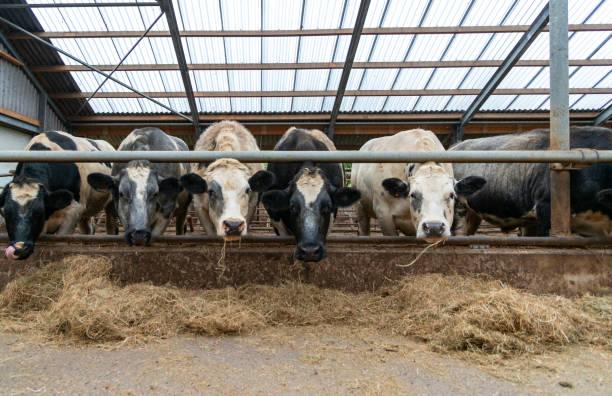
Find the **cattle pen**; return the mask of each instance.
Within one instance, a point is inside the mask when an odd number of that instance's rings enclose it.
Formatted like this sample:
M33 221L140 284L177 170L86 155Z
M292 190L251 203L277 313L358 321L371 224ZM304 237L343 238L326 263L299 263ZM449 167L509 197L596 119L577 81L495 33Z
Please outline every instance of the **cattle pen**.
M572 128L612 128L612 0L416 0L154 0L8 0L0 2L0 243L8 246L0 262L0 353L10 356L0 366L10 374L0 384L15 393L196 394L319 394L331 389L340 394L469 394L577 391L609 395L612 334L612 216L591 208L584 213L600 222L599 234L582 235L574 228L576 173L612 164L611 144L575 147ZM345 189L356 187L350 176L355 164L405 165L407 189L414 165L504 164L544 167L550 208L548 232L531 236L510 216L510 228L491 214L473 235L453 234L434 241L414 235L389 236L381 218L373 218L372 231L362 235L358 206L334 207L334 221L323 234L324 258L318 261L297 261L298 233L279 232L279 221L248 178L247 194L257 193L254 214L244 235L210 235L182 175L175 182L191 201L185 226L170 215L167 225L144 246L129 239L127 222L110 209L94 214L88 224L93 233L41 234L26 259L17 261L15 231L5 225L5 197L25 164L108 164L108 177L118 178L115 165L133 163L186 165L190 176L221 159L247 164L300 164L304 167L340 163ZM197 151L196 144L210 125L228 120L240 122L257 143L252 151ZM414 129L431 131L444 147L442 151L360 151L370 141ZM475 139L519 136L546 128L546 144L539 148L452 150L457 144ZM189 146L189 151L121 150L131 132L154 127ZM287 150L278 145L291 127L322 132L335 148L323 151ZM61 131L90 142L97 150L30 148L27 143L48 131ZM612 196L612 176L601 175L579 187L595 201ZM50 342L66 348L44 353L60 362L70 355L77 363L51 363L33 346ZM133 356L167 374L158 377L124 365ZM35 363L33 368L7 363L21 358L22 347ZM99 343L119 349L101 357L88 346ZM64 388L54 374L67 378L82 376L87 380ZM120 200L117 187L108 189L108 208ZM85 173L78 173L78 181L97 191ZM109 142L113 151L101 150L95 142ZM539 217L535 204L524 217ZM20 378L22 370L40 379ZM510 205L501 199L488 207ZM69 348L83 342L82 353ZM104 366L107 379L95 371ZM541 195L538 185L528 194Z

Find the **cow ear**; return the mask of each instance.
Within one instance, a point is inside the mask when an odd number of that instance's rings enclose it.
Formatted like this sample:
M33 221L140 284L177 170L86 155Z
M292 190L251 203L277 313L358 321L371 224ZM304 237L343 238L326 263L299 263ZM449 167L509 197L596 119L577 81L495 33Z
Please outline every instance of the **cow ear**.
M176 197L183 189L178 179L173 177L169 177L164 179L159 182L159 191L160 195L164 196L170 199L176 198Z
M45 204L45 209L48 214L50 214L54 212L65 208L70 205L73 199L73 195L70 191L62 189L46 194L44 202Z
M289 210L290 203L289 205L290 198L289 193L285 190L271 190L263 193L261 200L268 213L277 213Z
M409 184L405 183L405 182L398 178L388 178L383 180L382 185L385 190L390 193L393 197L400 198L404 198L408 196L409 188Z
M90 173L87 178L88 184L94 189L101 192L106 192L111 190L115 187L116 183L115 179L107 174L99 173Z
M455 183L455 191L458 196L466 197L471 195L483 188L487 181L484 178L476 176L469 176Z
M361 198L361 194L359 190L349 187L343 187L336 190L333 194L334 203L339 207L346 207L350 206L356 202Z
M275 181L275 177L273 173L264 170L260 170L250 177L248 181L250 187L252 191L257 192L263 192L269 189L273 185Z
M188 173L190 174L183 175L180 180L180 184L189 192L192 194L201 194L207 191L207 182L203 178L198 175L194 173Z
M602 190L597 193L597 199L599 203L609 209L612 209L612 189L604 189L606 190Z

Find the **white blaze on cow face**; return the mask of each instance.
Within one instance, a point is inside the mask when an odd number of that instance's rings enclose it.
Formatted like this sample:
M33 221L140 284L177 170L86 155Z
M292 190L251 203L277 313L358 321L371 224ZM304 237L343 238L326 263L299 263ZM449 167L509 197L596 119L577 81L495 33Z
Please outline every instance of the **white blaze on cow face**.
M301 213L303 226L302 231L302 235L318 235L319 219L320 214L315 206L315 202L324 189L325 187L325 181L320 172L316 170L305 169L296 183L296 190L302 195L304 202L303 212Z
M123 178L121 177L119 188L118 214L128 233L139 230L150 232L151 224L154 218L155 204L154 199L157 192L157 183L150 183L151 169L145 166L127 167Z
M38 196L40 187L38 183L25 183L19 184L11 183L9 189L11 197L20 207L24 207Z
M247 224L251 214L249 212L250 208L254 207L257 194L251 191L249 180L251 173L247 166L235 160L224 159L215 162L207 168L203 178L206 180L208 188L207 192L194 197L194 202L196 206L207 212L210 219L215 228L217 235L226 237L247 235Z
M417 168L413 175L409 177L409 197L412 221L417 231L417 238L436 240L449 237L454 213L455 194L453 177L440 165L427 163Z

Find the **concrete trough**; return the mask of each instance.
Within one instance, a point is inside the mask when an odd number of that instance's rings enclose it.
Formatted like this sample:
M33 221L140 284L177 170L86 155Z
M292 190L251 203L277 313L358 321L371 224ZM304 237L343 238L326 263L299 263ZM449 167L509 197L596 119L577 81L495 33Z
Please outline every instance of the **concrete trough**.
M577 295L588 293L600 295L612 294L612 246L570 247L553 248L543 247L477 245L457 246L437 246L426 251L412 266L405 267L424 250L425 245L384 243L380 240L347 242L342 239L328 243L328 257L322 263L294 263L292 256L294 245L286 241L256 240L227 243L223 260L223 243L219 241L195 242L178 239L155 243L149 247L137 248L113 241L96 241L92 239L75 242L40 241L33 257L23 261L0 260L0 288L23 272L70 255L78 254L107 256L113 260L113 276L122 283L149 282L160 285L169 284L189 288L214 288L252 283L265 284L278 284L287 280L299 280L320 286L352 291L374 290L389 282L414 274L433 273L472 275L486 275L516 287L538 293Z

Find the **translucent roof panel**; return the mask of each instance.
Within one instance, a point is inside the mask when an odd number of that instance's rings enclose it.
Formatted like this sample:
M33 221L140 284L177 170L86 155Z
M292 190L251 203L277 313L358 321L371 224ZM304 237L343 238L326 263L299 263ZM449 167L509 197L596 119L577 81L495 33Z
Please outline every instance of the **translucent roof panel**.
M343 70L327 64L345 62L352 35L327 31L323 36L262 37L254 33L238 37L218 35L211 37L184 35L181 40L187 64L192 65L189 73L199 111L215 113L248 112L330 112ZM343 97L341 112L464 111L477 96L460 91L452 95L386 96L384 90L424 90L483 89L498 67L475 67L469 63L450 66L401 68L394 65L375 65L371 68L356 67L351 70L346 90L363 92L358 97ZM269 31L311 29L353 29L361 0L173 0L179 31ZM365 21L365 28L440 27L469 26L530 25L546 4L547 0L372 0ZM418 34L397 34L365 34L361 36L354 62L441 62L503 61L524 33ZM78 32L145 31L161 13L160 7L37 8L32 10L44 30L50 32ZM172 40L168 37L145 37L124 61L125 65L148 65L143 71L117 71L113 77L136 89L145 92L183 92L184 88ZM50 38L53 44L92 65L116 65L137 42L137 37L66 38ZM612 59L612 33L608 31L580 31L569 33L569 56L571 60ZM569 24L608 24L612 22L612 0L569 0ZM484 104L482 111L547 110L550 96L539 94L493 95ZM499 89L549 89L549 68L542 66L520 66L512 69L499 85ZM166 109L141 98L96 98L91 101L91 108L98 113L167 113ZM570 88L612 88L612 65L570 67ZM319 92L299 97L205 97L207 92L229 92L234 91L262 92L329 91L324 97ZM599 110L610 103L609 94L570 95L572 110ZM549 56L549 32L541 32L521 60L547 60ZM81 92L93 92L105 78L92 72L70 72ZM288 67L284 69L255 70L235 65L253 65L262 63L321 63L302 69ZM165 98L161 101L179 111L190 112L187 98ZM100 90L104 93L129 92L127 88L108 80ZM167 19L163 17L153 26L153 31L168 31ZM31 3L72 2L76 0L27 0ZM205 71L207 64L233 64L226 70L220 65ZM80 64L61 54L62 62L68 65ZM77 0L83 2L107 2L115 0ZM157 70L149 65L171 65L171 70L164 66ZM121 0L133 3L141 0Z

